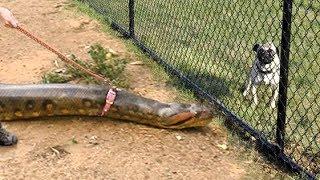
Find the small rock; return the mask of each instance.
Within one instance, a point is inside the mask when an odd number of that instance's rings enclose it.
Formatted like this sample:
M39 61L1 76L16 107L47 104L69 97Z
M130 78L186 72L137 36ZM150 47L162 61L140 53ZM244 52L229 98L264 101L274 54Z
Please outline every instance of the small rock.
M66 68L60 68L53 71L56 73L66 73Z
M90 50L91 46L89 45L85 45L84 48L86 51Z
M270 174L271 179L275 178L277 176L275 174L271 173Z
M183 140L182 136L178 135L176 135L176 138L178 141Z
M97 136L92 136L91 135L90 140L97 140Z
M74 20L72 21L70 21L69 24L71 27L71 28L76 29L80 29L82 27L82 23L78 21Z
M108 52L115 56L118 56L118 53L112 49L110 48L108 48Z
M112 53L107 53L106 56L106 58L111 58L113 56Z
M251 135L251 139L252 141L256 141L256 138L252 136Z
M222 149L225 150L229 149L228 148L226 144L218 144L217 146Z
M84 19L80 22L83 24L88 24L92 21L89 19Z
M89 140L89 144L96 145L98 145L99 144L97 140L97 136L91 136Z
M205 146L201 146L200 149L202 150L206 150L206 147Z
M137 61L129 63L131 65L143 65L145 64L141 61Z
M58 4L54 6L54 8L58 8L62 7L62 4Z

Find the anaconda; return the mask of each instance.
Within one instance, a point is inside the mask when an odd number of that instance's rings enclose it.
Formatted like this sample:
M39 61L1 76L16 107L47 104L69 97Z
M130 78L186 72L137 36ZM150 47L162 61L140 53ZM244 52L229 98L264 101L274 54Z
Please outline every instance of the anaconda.
M44 84L6 85L0 84L0 120L5 121L36 118L36 117L55 116L99 116L104 106L106 94L110 87L98 85L85 85L63 84ZM164 128L171 128L180 129L184 128L204 126L212 120L213 112L203 105L193 104L171 103L165 103L143 97L129 92L125 90L118 89L115 101L111 108L104 116L108 118L132 121L143 124Z

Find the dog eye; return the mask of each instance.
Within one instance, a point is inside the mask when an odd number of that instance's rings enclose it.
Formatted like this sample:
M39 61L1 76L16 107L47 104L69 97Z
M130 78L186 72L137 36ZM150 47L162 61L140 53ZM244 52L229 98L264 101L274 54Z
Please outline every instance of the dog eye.
M264 52L264 51L260 49L258 52L258 54L263 54Z
M270 53L274 53L275 52L271 49L267 49L269 50L266 52Z

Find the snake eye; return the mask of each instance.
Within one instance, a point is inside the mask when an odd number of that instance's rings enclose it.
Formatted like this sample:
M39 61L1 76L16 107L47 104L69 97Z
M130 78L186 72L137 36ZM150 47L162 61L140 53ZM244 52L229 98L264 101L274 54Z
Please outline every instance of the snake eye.
M28 100L25 105L25 109L27 110L31 110L34 109L34 108L36 104L34 100Z
M0 101L0 113L4 112L5 106L5 104Z

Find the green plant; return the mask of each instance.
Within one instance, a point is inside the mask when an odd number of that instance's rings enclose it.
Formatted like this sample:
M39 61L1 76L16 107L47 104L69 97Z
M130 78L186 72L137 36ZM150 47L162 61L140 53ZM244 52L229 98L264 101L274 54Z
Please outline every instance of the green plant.
M71 80L71 77L66 75L59 74L54 72L49 72L42 76L42 82L47 84L50 83L65 83Z
M128 83L126 79L123 75L127 62L126 60L121 58L115 54L111 50L103 48L100 44L96 44L91 46L88 52L91 58L89 61L83 61L77 58L75 55L71 54L70 59L71 59L84 67L93 71L96 73L101 75L111 80L112 84L116 86L124 88L128 87ZM84 72L83 72L72 66L67 64L66 66L66 70L64 73L60 72L56 72L56 70L46 73L42 78L42 83L64 83L75 80L82 81L86 83L98 84L101 83L97 81L92 77Z
M119 80L119 78L121 78L123 72L126 66L127 62L126 60L122 59L114 58L115 55L111 53L112 52L106 50L100 45L97 44L90 47L89 53L94 63L93 64L92 69L102 75L111 79L112 80Z

